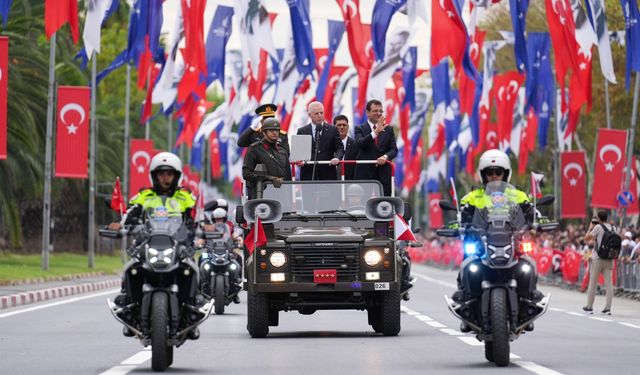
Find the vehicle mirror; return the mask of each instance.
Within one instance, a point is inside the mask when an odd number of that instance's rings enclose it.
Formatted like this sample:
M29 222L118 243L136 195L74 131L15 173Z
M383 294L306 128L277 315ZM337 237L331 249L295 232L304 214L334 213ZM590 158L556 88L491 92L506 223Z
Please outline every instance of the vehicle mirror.
M282 207L280 202L272 199L255 199L247 202L243 207L243 215L246 221L253 223L259 218L263 224L277 222L281 220L282 216Z
M404 209L403 220L404 218L405 222L409 222L411 220L412 216L412 211L410 203L406 202L404 202Z
M236 208L235 216L235 220L237 224L242 225L240 224L245 224L246 222L245 218L243 214L243 207L242 205L238 205Z
M440 200L439 203L439 205L442 210L449 211L455 211L457 210L455 206L450 202L445 200Z
M459 232L458 229L442 228L436 230L437 235L441 236L442 237L457 237L459 236Z
M538 200L536 204L540 206L547 206L553 204L555 200L555 197L552 195L547 195Z
M122 235L120 231L119 230L101 229L99 231L99 236L102 237L112 238L116 239L118 238L122 238Z
M401 198L391 197L379 197L377 198L371 198L366 201L365 208L365 214L368 219L372 221L394 221L394 214L404 215L404 203Z
M408 247L417 248L423 247L423 243L419 242L410 242Z
M419 227L412 229L412 233L416 234L421 232L421 228Z
M214 201L210 201L205 204L204 209L206 211L211 211L215 210L218 206L218 204L217 200L212 200Z

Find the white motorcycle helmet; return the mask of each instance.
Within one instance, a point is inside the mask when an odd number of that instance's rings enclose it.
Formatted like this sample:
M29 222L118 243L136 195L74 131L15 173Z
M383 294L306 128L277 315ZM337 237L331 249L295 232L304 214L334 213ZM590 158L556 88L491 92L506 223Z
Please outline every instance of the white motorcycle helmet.
M226 219L227 213L228 212L224 209L219 207L214 210L212 214L212 218L213 220L218 219Z
M226 200L222 198L219 198L217 199L218 207L223 209L226 211L228 211L229 206L227 200Z
M510 160L507 154L497 149L492 149L487 151L482 154L479 160L478 170L478 174L484 186L488 181L484 173L484 170L490 168L502 168L504 171L502 178L505 182L509 183L511 176L511 167Z
M151 160L149 168L149 176L150 180L155 190L158 186L156 178L157 173L162 170L173 170L175 174L174 182L172 183L171 190L174 191L180 185L183 176L182 169L182 161L178 156L170 152L160 152L154 156Z

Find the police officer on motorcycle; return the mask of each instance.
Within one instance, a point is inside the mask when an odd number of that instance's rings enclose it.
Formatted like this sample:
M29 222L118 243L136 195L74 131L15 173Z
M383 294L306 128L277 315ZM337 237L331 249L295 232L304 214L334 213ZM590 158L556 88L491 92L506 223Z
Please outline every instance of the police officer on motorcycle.
M149 168L150 172L149 176L152 187L143 189L131 199L129 203L130 207L123 218L123 222L113 222L107 227L111 230L120 230L124 224L132 224L140 222L143 218L145 213L153 214L162 211L162 215L173 216L181 216L189 229L194 227L191 213L195 206L196 199L189 190L179 186L182 179L182 160L176 155L169 152L160 152L151 159ZM116 305L123 306L128 302L124 286L128 282L123 279L122 293L115 300ZM189 334L189 338L196 339L200 336L197 326ZM125 326L124 336L134 335ZM204 230L213 230L213 226L205 226ZM193 229L190 234L193 240L195 236ZM127 277L126 272L123 277Z
M511 168L509 156L498 149L491 149L482 154L479 161L478 171L483 187L471 191L461 199L461 219L464 224L472 220L475 210L484 208L491 203L486 201L485 187L489 182L499 181L510 182ZM464 279L468 273L470 265L478 262L477 256L470 256L462 262L457 279L458 289L452 297L455 302L462 303L472 297L471 292L464 289ZM528 223L532 223L534 215L534 208L525 192L509 186L504 194L509 199L520 206ZM536 289L537 275L534 271L534 276L525 280L517 280L521 290L527 290L528 295L522 296L536 302L541 300L544 296ZM521 257L518 263L528 263L535 271L535 265L529 257ZM468 331L469 327L460 327L464 331ZM533 322L529 328L533 330Z

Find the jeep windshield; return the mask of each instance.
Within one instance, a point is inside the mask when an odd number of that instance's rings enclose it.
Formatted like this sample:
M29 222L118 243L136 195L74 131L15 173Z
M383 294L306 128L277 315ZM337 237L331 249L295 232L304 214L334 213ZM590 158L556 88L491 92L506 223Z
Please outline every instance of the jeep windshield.
M344 214L351 216L365 216L365 202L370 198L382 197L382 185L377 181L291 181L283 183L279 189L269 185L264 191L264 198L278 200L282 206L282 211L284 215L298 216Z

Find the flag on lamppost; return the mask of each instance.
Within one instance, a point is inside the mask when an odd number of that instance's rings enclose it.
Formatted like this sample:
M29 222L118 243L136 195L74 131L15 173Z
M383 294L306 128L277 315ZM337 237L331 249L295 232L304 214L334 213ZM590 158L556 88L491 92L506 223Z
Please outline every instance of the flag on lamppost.
M0 15L2 16L3 20L3 26L5 29L7 25L9 12L11 7L12 3L13 0L0 0Z
M618 204L617 195L621 190L623 183L624 166L626 158L627 134L627 130L619 130L600 128L598 131L598 137L597 146L595 154L594 172L592 192L592 206L604 208L617 208Z
M90 106L90 87L59 86L57 94L57 129L56 144L55 177L68 178L87 178L88 170L88 161Z
M561 218L584 218L586 215L586 181L585 152L583 151L561 152L561 166L560 170L561 178Z

